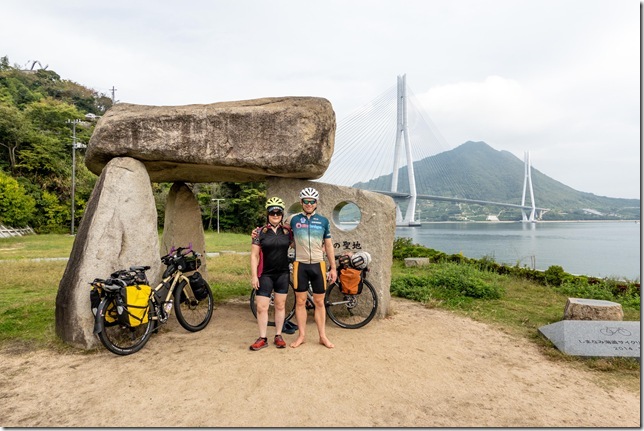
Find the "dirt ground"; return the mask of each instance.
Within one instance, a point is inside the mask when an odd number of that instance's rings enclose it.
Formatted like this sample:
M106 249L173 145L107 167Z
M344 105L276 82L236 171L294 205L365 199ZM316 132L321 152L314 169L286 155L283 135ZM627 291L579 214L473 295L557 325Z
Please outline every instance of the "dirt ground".
M274 345L255 353L247 349L257 336L256 324L246 302L230 302L216 308L212 323L200 333L187 333L174 320L159 334L153 336L141 352L122 358L102 349L97 352L60 354L47 351L24 352L0 351L0 425L4 427L514 427L640 427L640 391L599 385L594 372L576 370L569 364L552 362L543 357L535 346L482 324L405 300L392 299L393 316L357 330L341 329L329 321L327 334L336 347L330 350L317 343L317 333L311 315L307 328L307 342L298 348L275 349ZM288 343L297 335L284 335Z

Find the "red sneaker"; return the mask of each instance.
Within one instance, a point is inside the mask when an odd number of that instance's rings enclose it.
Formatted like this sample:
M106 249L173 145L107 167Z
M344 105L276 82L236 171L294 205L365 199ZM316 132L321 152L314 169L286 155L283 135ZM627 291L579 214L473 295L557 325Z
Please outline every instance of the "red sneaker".
M250 346L249 349L255 351L259 350L268 346L267 339L268 338L264 338L260 337L255 342L255 343Z
M274 340L274 344L275 344L277 348L284 348L286 347L286 343L282 337L281 335L275 335Z

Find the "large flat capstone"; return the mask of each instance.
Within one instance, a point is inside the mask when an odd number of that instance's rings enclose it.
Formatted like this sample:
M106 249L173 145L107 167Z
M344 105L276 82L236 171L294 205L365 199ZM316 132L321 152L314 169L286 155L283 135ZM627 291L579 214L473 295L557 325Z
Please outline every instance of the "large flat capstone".
M98 122L87 149L85 162L90 171L99 175L106 164L114 157L129 157L139 160L145 165L152 182L170 182L259 181L268 176L307 179L316 179L323 175L329 164L333 153L335 130L335 114L329 101L323 98L307 97L281 97L217 103L204 105L166 106L150 106L121 103L114 105Z

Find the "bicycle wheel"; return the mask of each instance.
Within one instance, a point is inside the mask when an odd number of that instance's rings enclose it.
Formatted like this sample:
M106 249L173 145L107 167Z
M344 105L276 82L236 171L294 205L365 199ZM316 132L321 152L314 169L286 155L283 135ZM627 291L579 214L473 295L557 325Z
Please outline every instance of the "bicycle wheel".
M208 324L213 314L214 306L214 301L212 291L208 283L204 281L207 293L207 297L201 300L187 298L188 294L183 295L184 299L182 302L181 299L183 289L177 288L174 293L175 313L178 320L182 327L191 332L199 331L205 328Z
M343 328L352 329L360 328L368 323L372 320L376 313L378 305L378 300L376 292L373 286L365 279L362 291L359 295L345 295L341 291L339 282L335 282L329 287L325 296L325 306L329 317L334 323Z
M291 319L295 313L295 293L293 285L291 281L289 281L289 288L287 294L285 309L285 321ZM272 292L271 294L268 313L268 326L275 326L274 309L274 293ZM255 299L257 290L253 289L252 288L250 298L250 307L254 317L257 318L257 312Z
M153 320L149 319L147 323L132 327L120 324L117 320L106 320L109 315L108 307L113 304L111 299L103 299L98 308L97 315L102 316L104 326L102 331L97 334L102 344L110 351L118 355L127 355L132 354L140 350L146 343L150 337L152 332ZM151 302L149 303L148 314L152 308Z

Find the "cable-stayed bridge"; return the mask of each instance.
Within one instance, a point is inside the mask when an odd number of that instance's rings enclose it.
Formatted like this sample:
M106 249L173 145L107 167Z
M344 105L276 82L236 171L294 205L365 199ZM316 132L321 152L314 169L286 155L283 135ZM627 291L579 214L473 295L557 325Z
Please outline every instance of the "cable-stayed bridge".
M334 153L328 169L319 181L327 183L365 189L388 195L395 199L397 208L397 226L417 226L421 223L416 219L417 200L427 200L488 205L521 209L523 222L535 222L549 209L536 207L532 183L529 153L524 154L524 173L521 203L494 202L482 196L473 198L468 195L452 170L442 165L433 156L451 149L434 124L424 112L420 103L406 84L406 75L397 77L397 83L368 103L355 111L347 118L338 122L336 133ZM429 184L424 184L422 177L419 183L415 173L415 165L422 160L431 170L439 175L449 187L451 197L419 193L418 190L432 190ZM407 203L404 215L400 204ZM530 200L526 203L528 191Z

